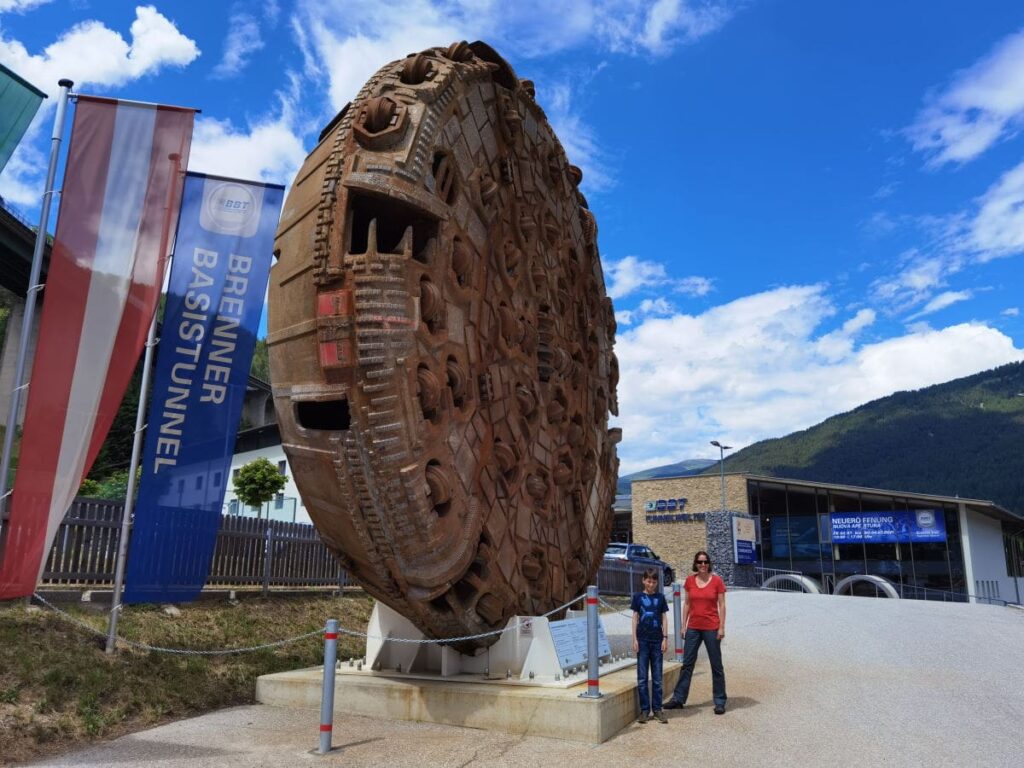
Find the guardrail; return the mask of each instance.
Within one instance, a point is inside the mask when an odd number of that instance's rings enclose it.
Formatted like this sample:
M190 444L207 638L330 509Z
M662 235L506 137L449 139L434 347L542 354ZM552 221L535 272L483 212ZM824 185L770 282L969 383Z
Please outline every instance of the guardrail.
M210 586L234 586L261 585L265 591L273 587L346 586L351 583L346 571L339 566L312 525L238 517L223 517L206 583ZM75 500L57 532L43 571L41 584L51 586L59 585L101 587L113 584L123 505L119 502L80 498ZM0 534L4 522L0 519Z
M645 570L652 567L627 561L614 561L604 560L601 565L595 578L598 590L605 595L629 595L643 591L642 577ZM659 584L664 585L664 575L662 567L654 567L658 572Z

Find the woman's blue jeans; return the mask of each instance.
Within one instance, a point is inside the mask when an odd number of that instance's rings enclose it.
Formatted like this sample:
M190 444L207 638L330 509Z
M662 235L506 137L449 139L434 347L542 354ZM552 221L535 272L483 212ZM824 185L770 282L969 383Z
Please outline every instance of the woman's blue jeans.
M640 709L641 713L662 710L663 682L663 665L662 638L650 641L638 640L637 675ZM648 669L650 669L651 690L648 692Z
M713 698L715 706L725 707L727 699L725 679L720 644L717 634L718 630L700 630L689 628L684 635L684 655L681 674L672 696L672 700L684 705L687 701L692 675L701 643L706 646L712 674Z

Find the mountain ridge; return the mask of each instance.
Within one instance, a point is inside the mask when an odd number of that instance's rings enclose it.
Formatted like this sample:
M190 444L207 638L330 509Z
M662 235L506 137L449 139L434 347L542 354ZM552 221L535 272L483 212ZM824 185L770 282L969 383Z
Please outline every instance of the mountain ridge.
M796 479L990 500L1021 515L1024 510L1024 363L1014 363L918 390L897 392L828 418L816 425L782 437L759 441L725 459L725 471L754 473Z

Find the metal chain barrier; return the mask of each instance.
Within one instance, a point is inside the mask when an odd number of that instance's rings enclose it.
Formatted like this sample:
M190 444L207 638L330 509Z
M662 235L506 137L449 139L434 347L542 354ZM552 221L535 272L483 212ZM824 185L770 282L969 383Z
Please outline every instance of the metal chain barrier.
M210 650L198 650L161 647L117 637L115 641L140 650L183 655L209 656L238 654L278 647L321 634L323 630L319 628L310 632L286 639L250 647ZM421 644L435 644L459 642L478 639L504 633L519 628L521 619L501 629L467 636L441 639L385 638L338 626L337 632L349 636L387 642ZM37 593L33 596L41 603L77 626L93 634L106 638L108 634L93 627L54 605ZM582 600L584 596L580 595L572 600L543 614L540 618L545 618L565 609Z
M521 620L517 619L515 623L509 625L504 628L476 634L459 637L439 639L422 639L387 637L382 637L340 627L337 631L345 635L379 641L412 644L438 644L468 641L501 634L516 629L520 626ZM535 618L546 618L560 611L564 610L583 599L585 595L580 596Z
M610 604L601 597L599 595L598 599L601 605L608 610L600 615L619 614L626 616L631 616L633 611L629 608L620 609Z
M117 637L116 641L126 646L140 650L180 655L209 656L228 655L246 653L278 647L321 634L323 630L319 628L310 632L286 639L249 647L208 650L201 650L161 647ZM38 601L80 628L105 639L108 633L99 630L80 620L68 612L52 604L37 593L33 595Z

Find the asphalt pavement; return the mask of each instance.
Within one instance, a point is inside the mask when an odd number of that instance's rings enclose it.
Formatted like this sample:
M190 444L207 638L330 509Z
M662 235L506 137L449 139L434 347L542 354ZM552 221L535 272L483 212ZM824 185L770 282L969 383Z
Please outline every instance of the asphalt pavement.
M702 650L686 709L668 712L669 723L633 724L602 745L512 735L458 727L340 715L335 718L334 752L324 757L313 753L318 741L318 712L253 705L228 709L134 734L33 765L82 767L146 765L162 768L183 768L312 765L365 766L581 766L674 765L755 766L1021 766L1020 730L1024 719L1024 610L992 606L764 592L738 591L729 594L727 635L723 648L730 704L724 717L712 714L710 673Z

